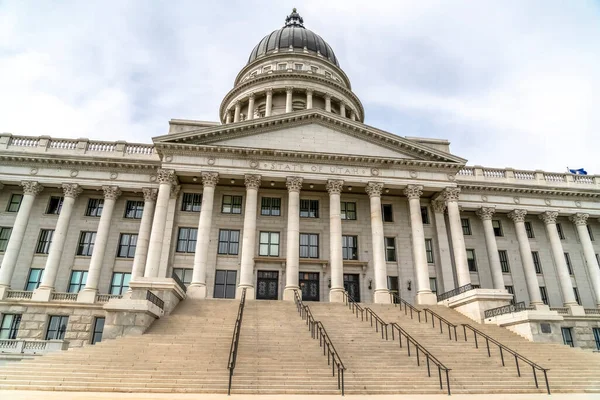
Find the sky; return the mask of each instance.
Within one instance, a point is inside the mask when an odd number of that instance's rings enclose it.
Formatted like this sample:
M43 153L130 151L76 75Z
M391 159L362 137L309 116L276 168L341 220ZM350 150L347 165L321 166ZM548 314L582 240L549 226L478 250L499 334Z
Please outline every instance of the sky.
M97 139L149 143L152 137L167 133L170 118L217 121L220 102L232 87L235 76L246 63L251 50L268 33L283 26L285 17L296 6L307 27L322 36L332 47L365 109L365 123L398 135L449 139L452 153L469 160L469 165L563 172L567 168L585 168L591 174L600 174L600 0L397 0L387 1L321 0L289 1L119 0L53 1L39 0L0 0L0 131L23 135Z

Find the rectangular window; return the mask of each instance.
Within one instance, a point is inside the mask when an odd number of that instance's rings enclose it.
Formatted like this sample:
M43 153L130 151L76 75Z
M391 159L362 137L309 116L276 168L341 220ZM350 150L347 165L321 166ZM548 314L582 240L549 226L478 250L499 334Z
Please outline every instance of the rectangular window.
M89 198L85 214L86 216L99 217L101 216L104 204L104 199L95 199Z
M566 264L570 275L573 275L573 271L571 262L569 253L566 253L565 251L564 255Z
M501 223L499 220L492 220L492 224L495 236L498 237L502 237L503 235L503 233Z
M93 252L94 242L95 242L96 232L91 232L81 231L80 235L77 252L76 254L79 256L91 256Z
M513 297L511 301L511 304L515 304L516 302L516 297L514 295L514 287L512 286L505 286L505 290L506 289L508 293L513 295Z
M428 212L428 208L425 206L424 206L420 208L421 210L422 223L425 224L430 224L429 216Z
M46 229L42 229L39 236L38 241L36 248L36 254L48 254L51 244L54 230Z
M221 212L228 214L241 214L242 206L242 196L223 195L222 208Z
M594 338L597 350L600 350L600 328L592 328Z
M393 215L392 204L382 204L382 217L384 222L393 222Z
M307 218L319 218L319 200L312 200L300 199L300 217Z
M236 279L237 271L227 270L216 270L215 280L215 284L213 298L223 298L234 299L236 290Z
M182 204L181 211L192 212L200 212L201 210L202 195L198 193L184 193L182 197Z
M299 258L319 258L319 234L314 234L300 233L300 243Z
M45 340L63 340L67 328L68 320L68 316L49 316L49 322L47 330Z
M24 290L27 291L32 291L38 288L43 278L44 269L30 269L27 282L25 287Z
M77 293L84 288L87 280L88 271L81 271L73 270L71 273L70 281L67 292L72 293Z
M476 272L477 270L476 258L474 249L466 249L467 258L469 271L472 272Z
M271 71L272 67L270 66L264 66L263 69L263 73L266 72Z
M313 73L317 73L318 71L318 67L314 66L311 66L311 70Z
M325 71L325 73L324 73L327 78L331 78L332 76L333 75L329 72Z
M4 314L0 326L0 339L16 339L17 337L19 327L21 319L21 314Z
M589 236L591 241L594 241L594 238L591 227L590 225L586 225Z
M295 64L295 70L302 70L303 68L303 64Z
M260 232L259 243L259 256L264 256L279 257L280 232Z
M471 235L471 229L470 222L468 218L461 218L461 223L462 227L463 235Z
M391 262L397 261L396 254L395 238L393 237L385 237L386 255L386 261Z
M343 260L358 260L358 236L352 236L342 235L342 242Z
M118 250L117 257L122 258L134 258L135 254L138 236L137 234L133 234L121 233L120 237Z
M219 237L218 254L229 255L237 255L239 250L240 230L219 230Z
M176 252L183 253L194 253L196 245L197 239L197 228L190 228L180 227L178 233L178 238L177 243Z
M60 214L64 198L56 196L51 196L46 210L46 214L56 214L56 215Z
M564 230L563 232L562 225L560 223L556 223L556 226L558 234L560 239L563 240L565 239Z
M535 238L533 228L531 222L527 221L524 222L524 223L528 239L529 238Z
M144 201L127 201L126 204L125 214L124 217L130 219L141 219L142 217L144 206Z
M281 63L279 64L278 65L278 70L286 70L287 68L287 64L285 63Z
M186 286L190 284L192 282L193 270L194 269L188 268L175 268L174 267L173 272Z
M425 239L425 243L427 262L430 263L434 263L433 244L433 243L432 239Z
M547 305L549 304L548 300L547 291L545 286L541 286L539 287L541 299L544 304Z
M501 269L503 273L510 273L509 261L508 258L507 251L505 250L499 250L498 252L500 261Z
M561 330L564 344L570 346L570 347L574 347L574 343L572 335L572 328L566 327L562 327Z
M434 278L429 278L430 288L433 293L437 293L437 278L433 277Z
M577 287L573 287L573 290L576 301L578 305L581 305L581 302L579 294L578 289Z
M539 254L537 251L532 251L532 256L536 274L542 274L542 268L540 259Z
M105 322L105 318L103 317L96 317L95 319L93 332L91 340L92 345L102 341L102 336Z
M131 277L131 273L114 272L113 275L110 288L110 294L117 295L121 295L126 292L129 288L129 284Z
M261 200L261 215L266 216L281 216L281 198L275 198L263 197Z
M5 252L9 241L12 230L12 228L8 227L0 227L0 252Z
M356 203L354 202L341 202L341 219L344 220L355 220L357 219L356 208Z
M21 202L23 198L23 194L12 194L6 211L9 212L18 212L20 207Z

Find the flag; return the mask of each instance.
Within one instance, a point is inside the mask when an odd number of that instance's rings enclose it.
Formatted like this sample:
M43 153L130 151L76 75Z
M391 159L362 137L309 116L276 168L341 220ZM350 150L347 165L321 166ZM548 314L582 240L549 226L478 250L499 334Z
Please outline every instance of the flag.
M577 175L587 175L587 170L586 172L584 168L576 169L570 169L567 167L569 173Z

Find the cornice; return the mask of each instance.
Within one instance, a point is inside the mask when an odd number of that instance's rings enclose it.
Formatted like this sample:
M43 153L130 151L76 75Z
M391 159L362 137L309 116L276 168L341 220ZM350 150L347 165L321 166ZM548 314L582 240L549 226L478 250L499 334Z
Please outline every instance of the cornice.
M148 162L122 161L88 158L90 159L79 159L61 155L55 155L51 156L40 154L12 154L0 154L0 163L6 165L27 166L34 167L55 166L57 165L71 167L76 167L83 170L105 170L121 172L133 172L131 173L153 171L160 167L161 161Z
M536 187L492 186L487 183L476 184L472 183L466 184L462 183L458 183L458 187L468 192L479 192L514 193L530 195L547 195L571 197L594 198L600 198L600 192L595 191L595 192L590 191L566 189L557 189Z

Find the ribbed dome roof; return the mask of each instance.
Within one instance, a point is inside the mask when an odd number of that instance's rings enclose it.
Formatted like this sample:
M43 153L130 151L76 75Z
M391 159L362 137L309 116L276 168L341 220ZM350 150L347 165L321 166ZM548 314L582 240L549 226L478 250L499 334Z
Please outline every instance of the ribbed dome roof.
M288 49L290 46L295 49L305 49L310 52L317 53L317 52L334 64L339 67L338 61L331 47L318 35L304 27L302 17L298 14L294 8L292 13L286 18L286 22L284 27L271 33L263 38L253 50L249 56L248 64L260 57L265 55L277 49L283 50Z

